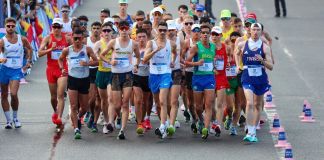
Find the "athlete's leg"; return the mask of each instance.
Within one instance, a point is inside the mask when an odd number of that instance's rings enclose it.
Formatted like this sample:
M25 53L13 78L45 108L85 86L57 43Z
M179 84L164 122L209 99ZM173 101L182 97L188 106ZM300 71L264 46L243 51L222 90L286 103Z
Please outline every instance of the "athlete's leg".
M50 83L48 84L51 98L51 104L54 112L57 112L58 99L57 94L57 89L58 91L57 84L55 83Z
M179 98L181 87L180 85L172 85L170 92L171 99L171 103L170 120L170 124L174 126L176 118L177 118L177 114L179 105L178 97Z
M60 77L59 79L58 77L57 86L57 112L59 117L62 118L63 113L64 109L64 103L65 105L64 98L64 93L66 89L67 85L67 77Z

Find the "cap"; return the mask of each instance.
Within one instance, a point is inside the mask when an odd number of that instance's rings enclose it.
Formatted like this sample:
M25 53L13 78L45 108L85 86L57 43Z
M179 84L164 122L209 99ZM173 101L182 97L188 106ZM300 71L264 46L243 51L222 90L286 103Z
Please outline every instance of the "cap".
M52 25L56 24L63 25L63 22L61 18L54 18L52 24Z
M194 30L196 28L200 28L201 27L200 24L193 24L191 28L191 30Z
M227 17L231 17L231 11L227 9L225 9L221 11L221 15L220 18Z
M114 23L114 19L110 17L106 18L105 18L103 22L104 23L109 22Z
M198 4L199 2L199 0L190 0L190 3L194 4Z
M256 23L256 20L252 18L249 18L244 21L246 23L247 22L252 23Z
M168 28L168 30L172 30L177 29L176 25L175 20L170 20L166 21Z
M128 3L128 0L119 0L119 3Z
M152 11L153 15L155 12L158 12L162 14L163 14L163 9L160 7L155 7Z
M205 9L204 5L200 4L199 4L197 5L196 6L196 11L204 11Z
M252 12L251 12L247 14L245 18L245 19L249 19L249 18L257 20L256 14Z
M223 33L222 32L222 28L219 26L214 26L211 31L211 32L215 32L219 34Z
M164 4L157 6L161 8L165 11L166 11L166 5L162 5Z
M162 4L162 0L153 0L153 4Z
M259 23L253 23L251 26L251 28L256 27L262 28L262 25Z

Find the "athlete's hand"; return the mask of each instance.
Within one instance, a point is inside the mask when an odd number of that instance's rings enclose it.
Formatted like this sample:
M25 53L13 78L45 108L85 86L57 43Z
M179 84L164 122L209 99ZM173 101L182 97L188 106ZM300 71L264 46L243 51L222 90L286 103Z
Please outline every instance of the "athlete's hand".
M134 66L133 72L136 73L138 72L138 67Z
M153 52L155 53L159 52L162 48L163 50L163 46L159 45L155 51Z
M258 54L255 56L258 61L263 61L264 60L261 55Z
M241 67L236 67L236 73L239 74L243 71L239 68Z
M55 50L55 49L57 45L57 43L56 42L52 42L52 45L51 50Z
M81 65L79 66L88 66L89 64L85 61L81 60L79 64Z
M115 60L111 60L110 63L112 66L115 66L119 63Z
M171 68L174 68L175 66L174 62L171 62L170 65Z
M204 63L204 59L201 59L196 63L200 66L202 66Z
M213 71L215 75L218 75L219 73L215 68Z
M66 70L64 69L62 69L61 72L61 76L66 76L67 74Z
M0 63L6 63L7 62L7 58L0 58Z

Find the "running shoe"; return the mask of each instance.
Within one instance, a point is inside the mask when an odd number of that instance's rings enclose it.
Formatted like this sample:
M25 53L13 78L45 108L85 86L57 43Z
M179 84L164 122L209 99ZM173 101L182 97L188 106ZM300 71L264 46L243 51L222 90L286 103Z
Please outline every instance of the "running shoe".
M98 131L97 125L95 124L93 124L91 128L91 132L93 133L97 133Z
M216 125L215 129L214 127L215 132L215 136L218 137L220 137L221 131L221 126L220 125Z
M258 141L258 139L255 134L253 135L252 136L252 142L253 142L257 143Z
M87 127L91 129L94 123L94 117L95 116L91 115L87 124Z
M185 111L186 108L185 107L183 103L180 107L181 111Z
M264 125L266 120L262 119L261 119L259 124L262 125Z
M204 123L202 121L198 121L198 130L199 134L202 134L202 130L204 127Z
M20 121L16 118L14 119L13 120L13 121L15 128L21 128L22 125L21 125Z
M144 128L142 124L138 124L137 126L136 133L139 135L143 135L144 133Z
M143 123L143 126L146 127L144 128L148 130L152 129L152 126L150 122L150 119L145 119Z
M102 125L104 125L105 120L104 119L103 113L101 111L98 119L97 122L97 124Z
M59 126L60 125L62 125L62 119L61 118L57 118L55 122L55 124Z
M232 122L232 118L229 118L227 115L225 122L224 121L224 126L225 130L229 130Z
M163 128L159 127L161 128L157 128L155 129L155 133L158 137L159 135L159 138L164 139L166 137L167 137L166 129L164 126Z
M185 122L188 123L190 120L190 115L188 111L189 110L184 110L184 113L183 114L185 118Z
M248 133L249 134L245 134L247 135L243 138L243 141L248 142L258 142L258 140L255 135L252 135Z
M133 122L136 120L135 114L131 112L129 112L128 121Z
M53 113L52 116L52 120L53 124L56 124L56 119L58 118L58 114L57 113Z
M89 119L91 115L91 113L90 112L86 112L86 113L83 120L84 123L88 123Z
M109 123L107 124L107 128L108 132L111 132L109 133L113 132L114 129L113 124Z
M75 137L73 138L77 139L81 139L81 133L79 129L76 129L75 132Z
M230 135L234 136L237 135L237 131L236 127L232 126L230 128Z
M6 129L12 129L12 122L7 122L5 128Z
M117 130L121 129L121 117L117 117L116 122L115 120L115 125L116 129L119 129Z
M169 136L173 136L175 132L176 128L175 130L175 126L174 128L172 125L168 127L167 130L167 135Z
M119 134L118 135L117 139L122 140L126 139L125 138L125 135L123 130L120 130Z
M217 127L217 124L213 122L212 125L209 130L210 134L213 134L211 135L216 134L215 128Z
M191 131L195 134L197 134L198 130L195 122L192 122L191 127Z
M107 129L108 124L106 122L103 126L103 132L104 134L108 134L109 132L108 127Z
M207 128L203 128L201 134L202 132L202 139L207 139L208 135L209 135L208 130Z
M175 120L175 125L174 123L175 128L180 128L180 122L177 120Z

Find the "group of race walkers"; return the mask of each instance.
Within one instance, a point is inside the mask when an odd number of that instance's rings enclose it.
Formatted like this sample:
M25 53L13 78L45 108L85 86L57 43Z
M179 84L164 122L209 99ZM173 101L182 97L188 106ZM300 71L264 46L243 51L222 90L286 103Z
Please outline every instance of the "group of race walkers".
M52 122L59 128L63 126L64 96L67 89L70 104L69 113L74 131L74 139L81 139L81 124L85 122L92 132L98 132L97 122L103 116L103 133L108 134L119 129L118 139L125 139L126 127L130 117L135 113L137 126L136 133L141 135L153 128L150 121L152 106L156 106L157 114L160 120L160 124L155 130L155 134L160 138L174 135L180 124L177 118L179 107L179 97L182 96L182 102L185 108L183 113L187 122L191 122L191 129L193 133L201 135L204 140L210 135L220 136L224 129L229 131L231 135L238 135L237 131L241 124L245 125L246 134L243 140L250 142L257 142L256 130L262 122L260 118L264 102L263 96L270 88L268 77L266 71L272 70L274 63L271 48L271 39L254 13L250 13L242 20L229 10L225 9L221 11L219 24L214 20L204 16L204 6L200 4L198 0L190 0L190 6L182 5L178 7L179 18L174 19L174 15L169 12L161 0L153 0L154 9L148 13L140 10L134 15L127 14L128 0L119 0L119 13L111 17L109 9L100 10L100 21L93 22L90 26L91 31L87 30L89 20L87 16L80 16L76 18L69 17L70 8L67 4L61 7L62 18L53 19L51 34L42 40L38 53L39 57L47 56L47 63L46 74L51 97L50 101L53 109ZM5 128L9 129L22 127L17 115L19 102L17 94L19 87L19 81L22 77L22 70L30 67L32 50L26 38L15 33L16 20L8 17L5 21L6 36L0 40L0 63L1 102L7 122ZM10 87L11 102L8 101L8 93ZM11 120L10 105L13 111L13 117ZM23 63L23 56L27 57L27 62ZM135 106L135 110L131 106Z

